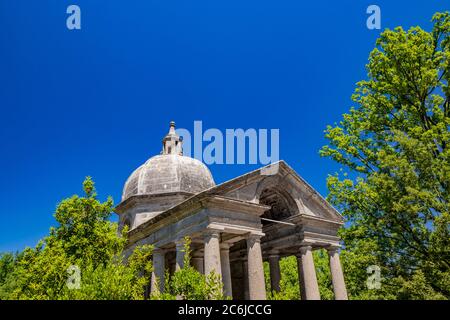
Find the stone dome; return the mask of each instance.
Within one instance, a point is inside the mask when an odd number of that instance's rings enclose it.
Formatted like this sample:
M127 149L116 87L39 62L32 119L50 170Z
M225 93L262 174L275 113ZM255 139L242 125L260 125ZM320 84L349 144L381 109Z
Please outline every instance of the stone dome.
M163 139L163 149L160 155L155 156L151 158L133 172L126 182L124 188L122 196L123 201L134 195L149 195L179 192L185 192L195 194L214 186L216 186L211 173L207 166L199 160L182 155L181 139L175 132L175 124L171 122L169 134Z
M125 184L122 197L122 201L134 195L157 194L173 192L180 192L197 193L214 186L215 184L211 174L208 168L203 163L196 159L180 155L168 155L164 154L150 158L144 164L134 171Z

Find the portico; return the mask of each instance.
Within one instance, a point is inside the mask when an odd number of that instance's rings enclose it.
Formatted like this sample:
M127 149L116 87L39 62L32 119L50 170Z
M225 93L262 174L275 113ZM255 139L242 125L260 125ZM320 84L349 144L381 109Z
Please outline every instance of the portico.
M134 172L126 183L122 202L115 208L118 214L120 226L129 225L131 229L128 233L129 253L136 245L151 244L155 247L153 258L154 269L151 290L164 290L164 270L175 270L182 268L184 260L183 240L187 235L191 240L192 257L191 263L198 271L207 274L214 272L222 279L224 294L235 299L265 300L266 296L263 262L268 261L270 269L270 290L280 291L280 259L287 256L297 256L300 287L302 299L320 299L319 291L312 252L317 249L325 249L329 252L332 281L336 299L347 299L343 273L339 258L339 239L336 233L343 222L341 215L333 208L287 164L281 161L243 175L216 186L208 169L200 161L182 156L181 143L172 123L169 133L164 139L162 155L152 158Z

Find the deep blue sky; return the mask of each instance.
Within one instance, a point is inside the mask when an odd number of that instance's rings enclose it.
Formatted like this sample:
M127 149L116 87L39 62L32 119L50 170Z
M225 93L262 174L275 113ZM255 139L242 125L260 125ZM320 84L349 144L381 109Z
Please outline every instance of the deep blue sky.
M198 0L194 1L140 0L125 1L109 0L0 0L0 204L0 251L21 249L35 244L54 223L53 212L59 200L81 191L81 183L87 174L95 179L101 200L111 194L118 204L124 181L132 171L149 157L158 153L170 120L175 120L180 127L192 129L194 120L202 120L204 128L280 128L280 156L321 193L326 195L325 177L339 168L329 160L321 158L317 153L324 143L323 131L327 125L339 121L342 114L352 105L350 99L355 83L365 77L365 64L380 31L366 29L366 6L377 3L382 9L382 28L421 26L429 30L432 13L450 9L449 1L363 1L359 0L327 1ZM209 167L218 183L255 168L243 165L214 165ZM80 5L82 12L82 31L69 31L66 27L66 7L71 4Z

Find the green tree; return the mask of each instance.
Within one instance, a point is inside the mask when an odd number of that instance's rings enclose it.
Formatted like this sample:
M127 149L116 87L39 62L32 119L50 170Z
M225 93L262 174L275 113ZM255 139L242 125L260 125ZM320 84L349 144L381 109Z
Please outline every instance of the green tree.
M92 263L87 263L85 268L82 271L82 277L80 289L69 289L66 285L62 294L58 298L62 299L81 300L86 299L93 300L141 300L145 298L145 290L151 279L152 265L150 262L150 257L152 253L152 246L141 246L136 248L126 262L121 259L114 258L106 263L96 266Z
M289 256L280 259L280 272L281 276L280 283L280 292L271 292L270 283L270 275L269 264L265 261L264 266L266 284L267 298L270 300L300 300L299 277L298 272L297 257L293 256ZM328 253L324 250L317 250L313 252L315 268L319 286L320 294L322 300L330 300L334 298L334 294L332 290Z
M113 210L113 201L110 196L104 203L98 201L94 183L90 177L87 177L83 183L83 189L85 193L85 197L80 197L75 195L68 199L63 200L57 207L55 214L55 218L58 223L58 227L50 229L50 236L46 241L50 240L61 244L65 253L73 259L87 261L96 265L107 263L111 257L122 251L126 242L126 238L118 235L117 224L109 222L109 219Z
M330 145L322 147L321 154L334 160L342 165L341 173L328 177L329 199L345 216L349 227L342 231L345 248L343 260L351 296L375 297L363 287L366 278L365 267L373 263L382 267L382 289L375 298L422 298L431 297L435 298L450 297L450 108L449 70L450 52L450 13L437 13L432 17L433 27L430 33L416 26L406 31L400 27L385 30L380 36L367 64L368 79L358 82L352 101L356 104L338 125L328 127L325 133ZM420 294L411 288L421 287ZM352 264L356 264L362 270L355 270Z
M265 261L264 266L266 285L267 298L270 300L300 300L299 281L297 263L297 258L294 256L288 256L280 259L280 273L281 277L280 282L280 292L272 292L270 284L270 275L269 264Z
M150 258L152 250L150 246L139 247L125 260L122 254L126 243L125 236L118 234L117 224L108 221L114 204L111 198L102 203L97 200L93 181L88 176L83 184L85 197L74 196L64 200L57 206L55 217L58 223L57 227L51 227L49 235L39 242L35 248L27 248L18 255L4 254L0 260L0 299L144 299L145 285L149 283L149 279L152 269ZM80 284L79 288L72 289L67 285L72 265L80 271Z
M213 272L207 275L203 275L193 268L191 264L191 248L190 250L191 241L189 237L184 237L184 256L183 267L176 271L171 277L167 271L165 277L165 293L157 293L152 296L153 299L157 299L172 300L177 298L185 300L221 300L226 299L223 294L223 285L219 276Z
M151 262L152 246L137 246L126 259L123 254L126 246L126 228L119 234L117 224L109 220L113 207L113 202L110 197L104 202L98 201L92 178L88 177L83 183L84 197L76 195L62 201L56 208L55 217L58 224L50 229L50 234L40 241L35 248L26 248L23 252L16 254L7 253L0 255L0 299L94 299L117 300L142 299L146 298L146 290L150 284L153 267ZM155 299L174 299L178 297L189 300L212 299L224 299L221 280L216 274L202 275L190 265L190 238L185 238L185 246L184 267L171 277L167 273L165 286L167 290L163 293L157 293L149 298ZM78 282L70 282L76 274L73 269L79 271L79 286L70 286Z
M0 299L5 299L9 292L13 290L16 285L16 280L10 276L14 270L18 256L18 254L6 253L2 253L0 256Z

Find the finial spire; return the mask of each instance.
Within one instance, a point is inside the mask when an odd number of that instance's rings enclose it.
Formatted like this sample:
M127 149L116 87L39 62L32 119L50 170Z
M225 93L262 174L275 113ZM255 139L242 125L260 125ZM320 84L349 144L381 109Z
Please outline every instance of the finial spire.
M169 135L173 135L177 134L175 132L175 123L174 121L170 121Z
M161 153L164 154L171 154L182 155L182 141L180 138L176 133L175 128L175 122L171 120L169 131L167 135L163 138L163 148Z

